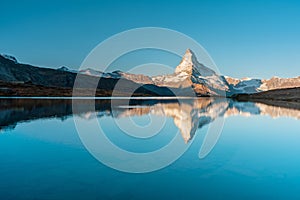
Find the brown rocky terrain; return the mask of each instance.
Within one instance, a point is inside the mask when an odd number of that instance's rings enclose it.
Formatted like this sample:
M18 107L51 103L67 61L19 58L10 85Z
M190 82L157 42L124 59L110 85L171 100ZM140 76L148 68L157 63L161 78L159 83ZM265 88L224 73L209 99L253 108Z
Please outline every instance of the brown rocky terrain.
M261 87L262 89L267 90L282 89L289 88L300 87L300 76L293 78L285 78L273 77L270 79L266 80L262 80L263 85L262 83Z

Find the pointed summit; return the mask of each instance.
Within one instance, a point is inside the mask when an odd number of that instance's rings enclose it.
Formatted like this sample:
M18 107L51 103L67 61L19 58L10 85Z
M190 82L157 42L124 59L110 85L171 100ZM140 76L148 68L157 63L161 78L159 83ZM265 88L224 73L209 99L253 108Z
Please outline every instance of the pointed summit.
M192 71L192 67L198 63L197 59L195 55L192 51L193 50L187 49L179 65L176 67L175 72L175 73L186 72L190 74Z
M197 59L195 54L192 50L188 48L185 53L184 56L185 57L192 60L192 59L196 60L197 63Z
M185 53L185 55L195 55L193 51L192 53L192 50L188 48Z
M215 74L216 73L212 70L204 66L203 64L199 63L194 52L192 50L188 49L187 49L179 65L176 67L175 72L176 74L184 72L188 74L192 74L196 72L199 75L206 76L210 76Z

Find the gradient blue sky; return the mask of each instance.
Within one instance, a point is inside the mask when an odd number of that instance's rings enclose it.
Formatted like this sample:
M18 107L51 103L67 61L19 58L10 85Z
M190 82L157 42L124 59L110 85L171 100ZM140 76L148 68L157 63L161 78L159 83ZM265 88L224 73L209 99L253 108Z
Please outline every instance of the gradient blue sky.
M80 1L76 0L70 1L12 1L1 1L0 23L0 52L16 56L19 61L36 65L52 67L58 67L64 65L77 69L85 57L97 44L114 34L133 28L149 26L169 28L179 31L195 39L207 50L216 63L222 74L238 77L250 76L267 78L275 75L285 77L292 77L300 75L300 1L283 1L278 0L268 1L261 0L247 1L234 1L230 0L216 1L209 0L199 1L164 1L160 0L138 1Z

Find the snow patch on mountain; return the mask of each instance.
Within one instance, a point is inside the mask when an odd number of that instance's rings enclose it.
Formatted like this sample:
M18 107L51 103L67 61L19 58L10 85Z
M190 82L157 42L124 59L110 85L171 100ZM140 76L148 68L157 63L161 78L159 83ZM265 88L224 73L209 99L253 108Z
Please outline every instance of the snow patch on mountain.
M245 93L249 94L254 93L276 89L284 89L289 88L300 87L300 77L290 78L286 78L272 77L271 79L267 79L247 78L249 77L239 79L226 76L225 77L225 78L231 88L231 94L238 94Z
M237 84L232 86L234 94L235 93L256 93L261 91L263 91L259 89L262 84L262 81L260 79L244 78L237 83Z
M271 90L275 89L279 89L290 88L300 87L300 76L292 78L286 78L272 77L271 79L267 80L262 80L262 84L259 89L263 91Z
M111 72L107 73L100 71L90 68L86 68L88 69L80 70L79 72L80 74L84 74L86 75L98 77L105 78L112 78L117 79L121 77L120 72L122 72L118 70L118 71Z
M17 59L13 56L5 54L0 54L2 56L6 59L10 60L17 64L18 63Z
M171 82L176 83L183 82L188 76L189 75L185 72L180 73L175 75L175 74L166 75L156 76L151 77L152 81L156 83L173 83Z
M70 69L68 67L64 66L61 67L56 70L66 72L78 73L76 70Z

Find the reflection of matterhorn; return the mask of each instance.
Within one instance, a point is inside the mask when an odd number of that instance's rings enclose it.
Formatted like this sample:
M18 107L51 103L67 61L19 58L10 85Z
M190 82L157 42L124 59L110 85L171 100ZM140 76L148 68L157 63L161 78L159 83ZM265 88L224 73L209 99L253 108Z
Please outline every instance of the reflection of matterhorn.
M223 98L203 98L199 99L191 99L181 100L178 102L154 102L149 104L149 102L141 105L139 104L125 107L121 105L113 108L113 111L99 111L97 115L98 117L105 116L110 116L113 112L113 117L118 118L137 116L141 116L149 114L160 116L164 116L173 118L175 124L179 130L185 143L189 142L193 137L197 130L211 123L220 117L228 117L238 115L247 117L253 115L268 115L272 117L285 116L293 117L297 119L300 119L299 111L291 109L272 106L259 103L245 102L238 102Z
M130 101L122 99L108 100L96 100L95 106L91 106L89 100L76 100L77 109L72 111L71 106L72 100L58 100L20 99L1 99L3 107L0 111L0 129L14 128L18 123L31 120L56 117L65 119L69 116L74 115L83 119L88 120L98 118L100 119L108 117L119 118L137 116L150 115L165 116L171 118L180 132L185 143L190 142L200 129L207 125L212 124L212 127L222 117L228 117L237 115L247 117L254 115L267 115L275 118L284 116L287 117L292 117L296 119L300 119L299 105L292 102L288 103L277 102L279 106L272 106L261 103L245 102L239 102L226 98L198 98L194 99L183 99L179 100L173 99L169 100L149 99L137 100L131 99ZM219 135L208 132L207 134L209 142L204 142L206 149L205 153L215 145Z

